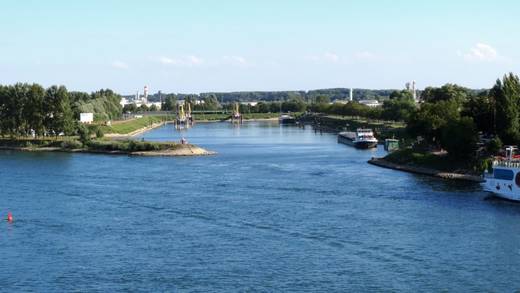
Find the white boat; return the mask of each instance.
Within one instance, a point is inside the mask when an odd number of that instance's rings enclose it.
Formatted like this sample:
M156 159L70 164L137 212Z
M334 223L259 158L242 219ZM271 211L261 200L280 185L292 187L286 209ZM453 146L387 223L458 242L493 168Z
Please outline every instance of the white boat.
M484 175L485 182L483 184L484 190L494 193L495 195L509 200L520 201L520 157L514 155L516 148L514 147L506 147L506 158L500 159L494 159L492 167L492 172L486 171Z
M344 144L351 145L357 148L364 149L373 148L377 147L378 140L374 136L372 129L363 129L359 128L356 132L340 132L338 135L338 142Z
M279 123L282 124L294 124L296 123L296 119L292 116L287 114L281 114L279 118Z

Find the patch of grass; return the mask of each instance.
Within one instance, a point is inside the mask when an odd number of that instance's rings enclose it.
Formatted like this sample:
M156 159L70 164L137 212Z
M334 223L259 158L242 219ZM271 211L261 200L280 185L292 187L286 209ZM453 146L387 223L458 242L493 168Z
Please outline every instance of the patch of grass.
M171 150L179 147L180 144L172 142L151 142L145 141L123 140L92 140L87 144L88 150L103 151L118 151L125 152L148 151L154 151Z
M447 155L438 155L427 152L419 152L410 148L406 148L391 153L386 156L385 160L398 164L429 168L442 171L453 172L461 171L464 173L470 173L475 171L474 162L470 161L458 160L452 158Z
M157 123L168 120L169 116L146 116L141 118L115 123L113 125L109 126L104 125L100 126L100 130L105 133L128 134L132 132L151 125Z

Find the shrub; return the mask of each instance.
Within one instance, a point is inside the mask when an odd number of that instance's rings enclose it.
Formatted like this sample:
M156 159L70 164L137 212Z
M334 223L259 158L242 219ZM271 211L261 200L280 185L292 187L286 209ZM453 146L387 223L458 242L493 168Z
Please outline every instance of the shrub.
M65 149L79 149L83 147L83 145L80 141L74 140L66 140L62 142L61 143L61 147Z
M101 128L97 128L96 132L94 133L96 133L96 137L99 138L100 138L104 137L104 133L102 129Z
M497 154L502 149L503 145L503 144L500 138L499 137L495 137L487 143L486 148L488 153L493 154Z

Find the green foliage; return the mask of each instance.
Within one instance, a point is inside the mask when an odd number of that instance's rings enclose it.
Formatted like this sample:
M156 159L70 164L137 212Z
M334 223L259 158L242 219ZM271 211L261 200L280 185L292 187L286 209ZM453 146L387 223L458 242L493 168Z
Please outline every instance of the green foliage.
M411 91L407 90L402 90L400 91L393 91L390 95L389 99L391 100L400 99L408 99L413 100L413 95Z
M170 150L178 147L180 145L178 143L170 142L148 142L144 141L124 140L120 141L110 140L109 141L103 140L93 140L88 143L89 150L102 151L108 151L129 152L152 151Z
M472 161L464 160L443 155L438 155L426 152L419 152L410 148L400 149L389 154L384 159L400 165L407 165L431 168L437 170L451 172L459 171L460 169L469 170L473 170L474 163Z
M79 137L80 141L84 144L87 144L91 139L90 129L86 126L83 124L79 124L77 128L77 130Z
M475 125L471 117L463 117L457 120L450 120L444 125L442 129L441 144L443 148L447 150L450 156L458 158L469 158L473 156L476 149L478 138Z
M102 129L104 133L108 133L127 134L142 128L149 126L154 123L165 121L169 117L163 116L146 116L141 118L124 121L118 123L114 123L110 126L103 126Z
M381 118L386 120L401 121L407 121L416 109L415 101L410 97L395 97L392 99L383 102L382 109ZM408 93L408 91L403 91Z
M205 110L216 110L222 107L220 105L217 98L215 95L210 95L208 96L203 98L204 103L203 106Z
M102 138L104 137L104 133L102 129L98 127L96 130L95 135L96 133L96 138Z
M447 84L439 88L429 87L425 88L421 95L421 98L424 102L433 103L441 101L455 100L457 103L461 104L466 101L466 100L471 93L469 89L453 84Z
M460 116L458 102L454 100L442 100L435 103L425 103L421 105L420 109L410 115L410 117L407 123L407 130L412 137L421 136L430 143L437 142L441 135L441 129L445 126L447 122L457 120Z
M519 107L520 99L520 82L518 76L514 75L511 73L503 77L503 80L497 80L495 86L491 89L490 94L494 99L496 104L496 130L503 141L507 144L514 144L520 141L520 111Z
M158 111L158 109L156 105L154 104L150 106L149 111Z
M465 103L461 115L464 116L473 117L475 123L478 130L484 133L494 133L494 115L495 107L494 98L490 97L487 92L482 92L481 94L475 95L470 96L468 100Z
M137 112L137 108L136 104L126 104L123 108L123 110L122 108L123 113L133 113Z
M176 109L176 107L177 99L175 95L167 95L162 102L161 106L161 110L166 111L172 111Z
M104 90L100 90L91 94L91 95L75 93L73 103L74 114L76 118L79 118L79 113L94 113L94 119L97 121L104 121L117 119L121 116L122 108L120 104L121 96L108 89Z
M84 146L83 145L80 141L68 139L61 142L61 148L66 149L71 149L69 150L76 149L80 149Z
M488 142L486 146L486 149L488 153L494 155L499 153L503 146L503 144L500 138L499 137L495 137Z

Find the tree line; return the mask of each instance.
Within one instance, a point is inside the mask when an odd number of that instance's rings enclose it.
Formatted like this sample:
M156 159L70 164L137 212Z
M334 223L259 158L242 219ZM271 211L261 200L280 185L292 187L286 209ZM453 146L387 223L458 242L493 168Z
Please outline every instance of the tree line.
M0 135L13 137L20 136L57 136L61 134L68 135L75 135L79 128L79 112L93 112L99 120L108 119L115 119L121 116L120 96L109 90L101 90L90 94L81 92L70 92L63 86L52 86L45 88L38 84L19 83L12 85L0 85Z

